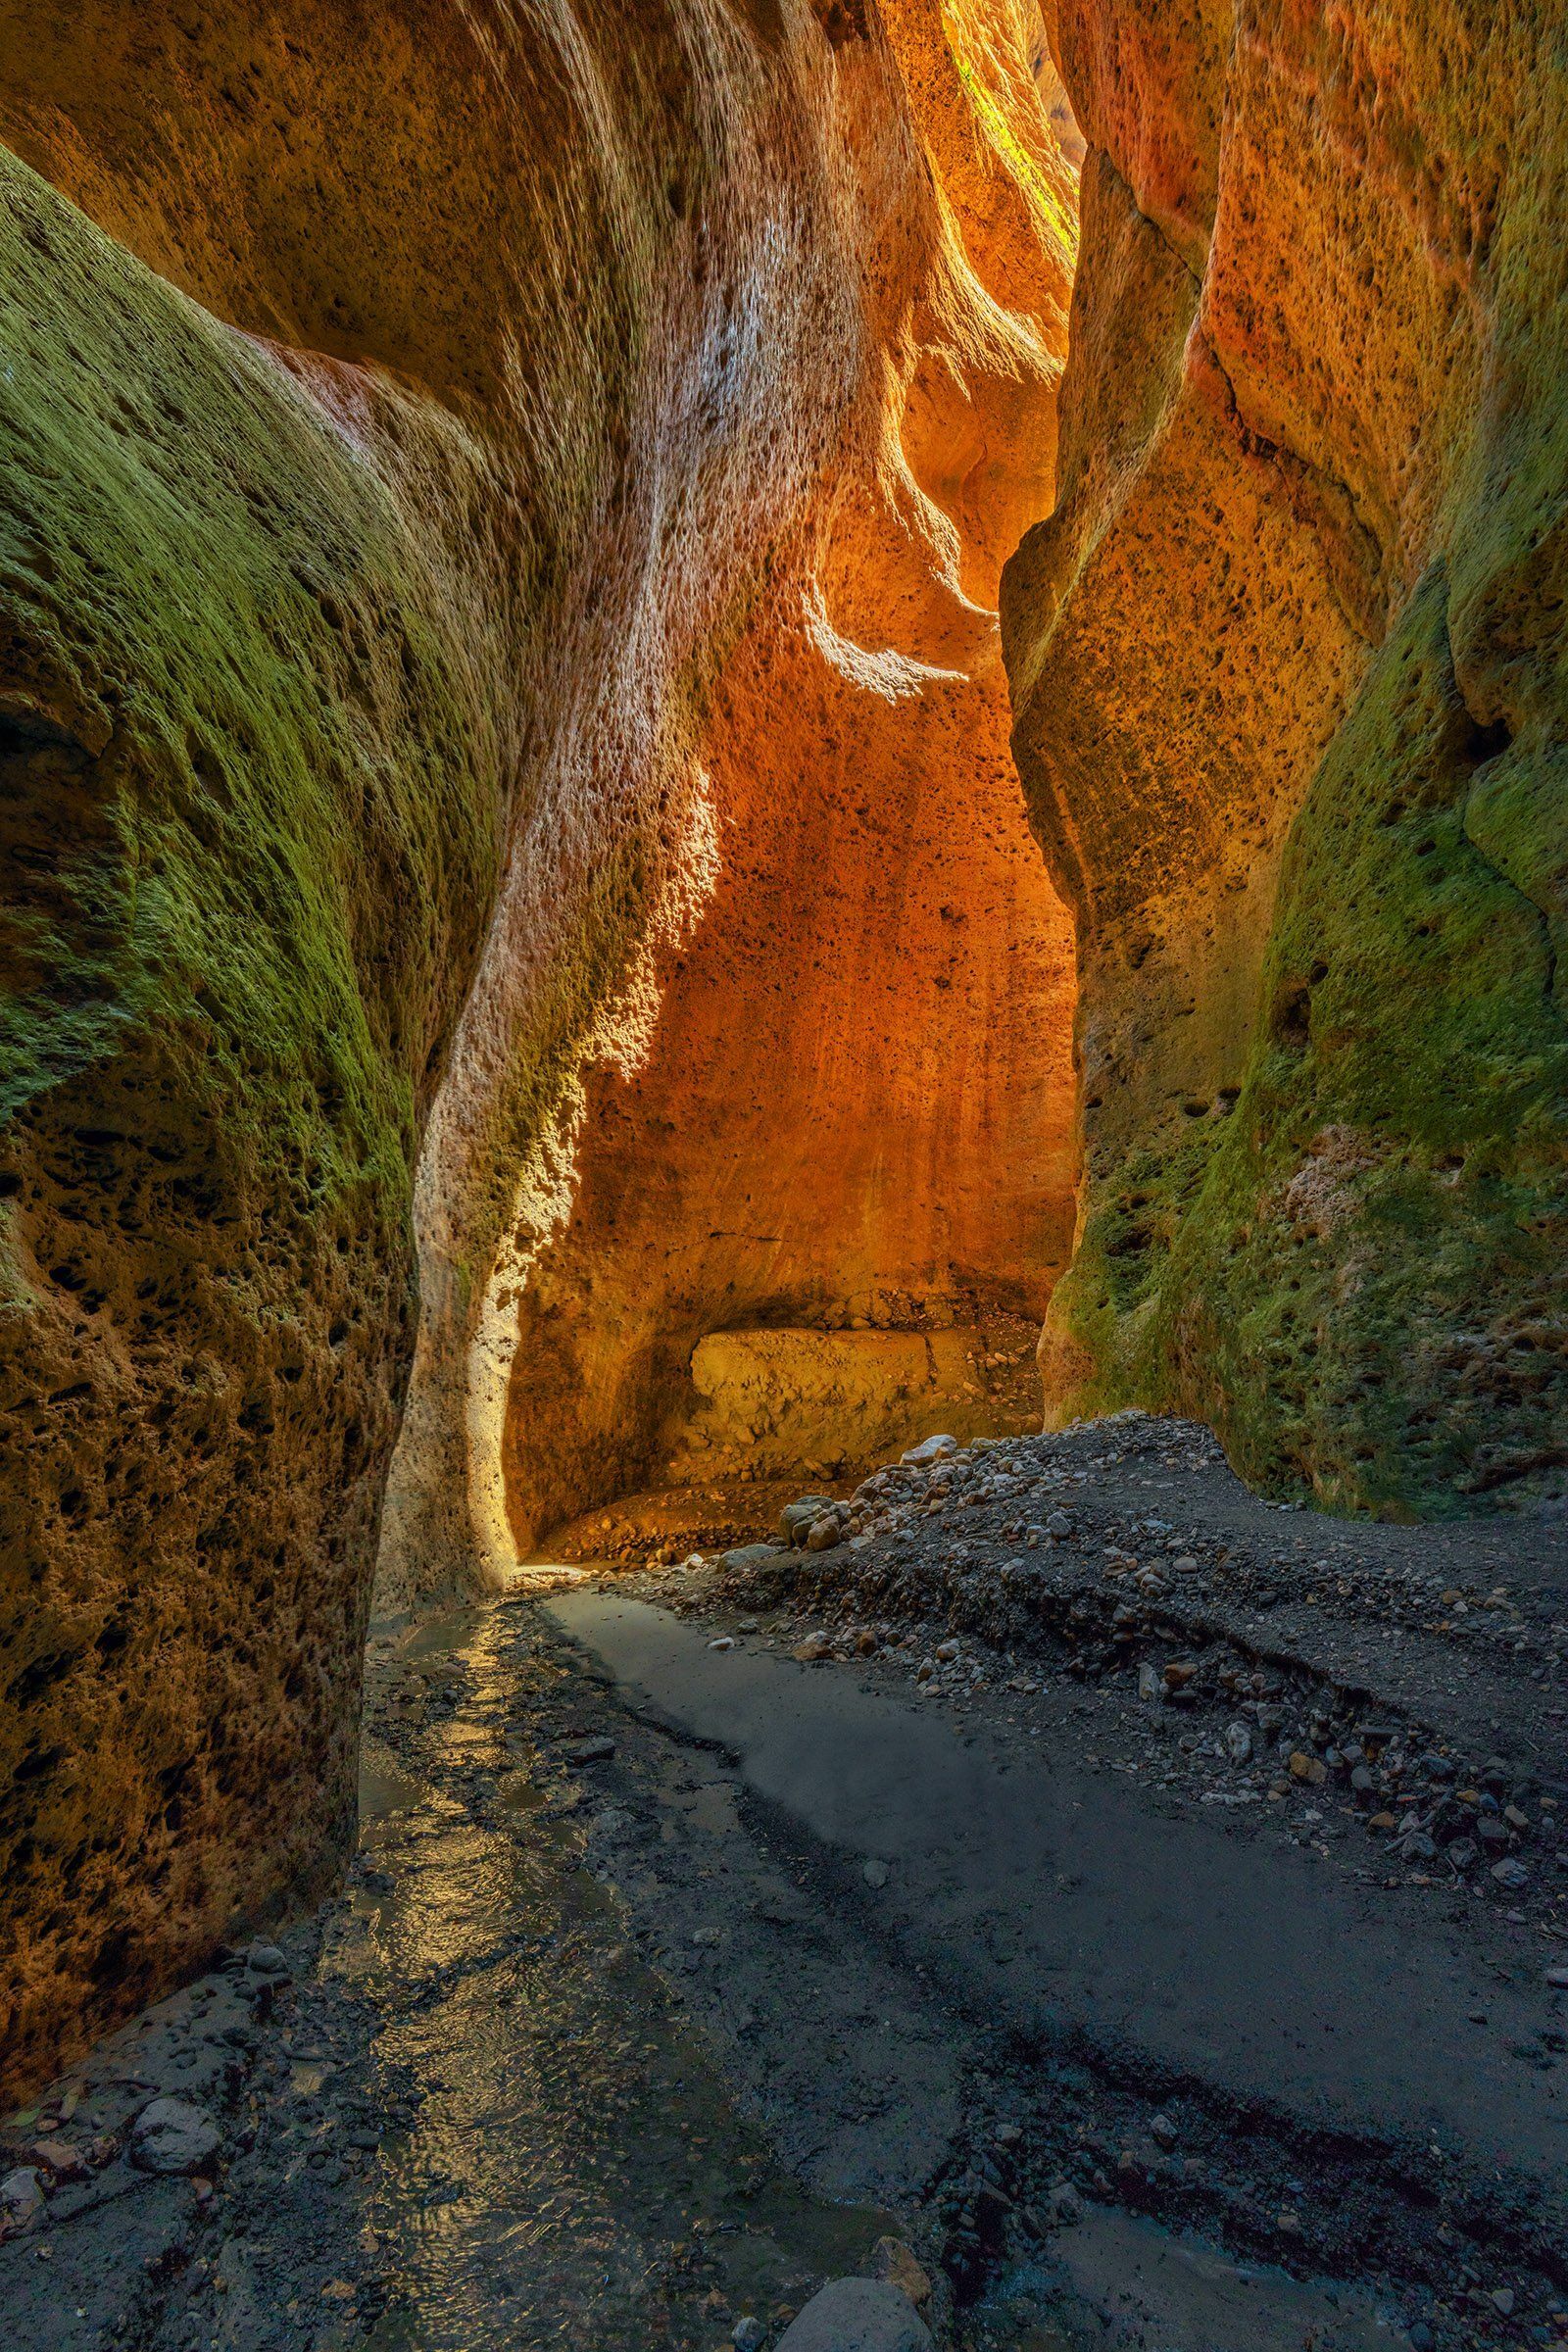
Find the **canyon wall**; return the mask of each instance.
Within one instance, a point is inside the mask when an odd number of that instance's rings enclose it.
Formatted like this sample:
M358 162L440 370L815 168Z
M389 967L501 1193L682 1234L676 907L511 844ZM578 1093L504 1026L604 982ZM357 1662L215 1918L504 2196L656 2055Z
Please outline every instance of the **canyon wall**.
M655 963L657 1010L643 1054L587 1074L566 1213L499 1283L510 1353L503 1468L511 1533L525 1553L557 1521L632 1488L692 1478L853 1470L932 1430L1039 1426L1036 1327L1070 1250L1074 1197L1071 927L1031 836L1012 760L996 605L1002 560L1054 496L1054 417L1074 257L1074 139L1032 10L884 6L886 48L866 46L841 81L858 122L898 130L857 148L856 207L873 229L874 258L861 279L864 397L812 514L718 677L698 760L713 815L714 872L706 905Z
M559 1516L636 1479L791 1455L843 1415L873 1447L918 1384L982 1416L1000 1331L1038 1314L1052 1414L1140 1399L1210 1416L1248 1476L1353 1508L1440 1510L1553 1478L1566 1456L1562 358L1568 334L1561 34L1543 9L1366 0L249 0L0 4L0 2072L18 2083L238 1930L319 1886L350 1838L360 1648L378 1544L392 1599L485 1579ZM1016 745L1044 872L1006 759L997 584ZM1080 1117L1069 1115L1076 923Z
M1564 30L1555 11L1467 1L1059 0L1051 38L1089 144L1055 512L1028 535L1004 576L1003 608L1020 764L1043 846L1080 925L1083 1190L1078 1256L1052 1303L1041 1355L1053 1417L1139 1400L1210 1418L1243 1473L1269 1489L1395 1514L1450 1509L1557 1479L1567 1458L1568 1005L1558 962L1568 906L1563 650L1568 258L1564 249Z
M872 697L928 695L956 755L979 729L977 802L1005 833L978 868L934 766L882 795L845 903L928 861L916 818L1004 901L976 986L1026 1041L1000 929L1022 908L1031 967L1061 1003L1066 918L1034 867L1002 759L994 626L973 590L1043 498L1070 248L1070 192L1035 77L1055 88L1031 11L1008 0L875 9L854 0L254 0L249 7L1 4L0 856L4 862L0 1583L0 2072L17 2084L242 1928L319 1886L350 1838L360 1651L388 1467L411 1373L415 1390L389 1510L389 1590L472 1578L503 1535L499 1423L517 1340L515 1276L564 1214L592 1073L648 1066L661 996L721 877L745 866L827 906L842 853L822 803L854 768L854 730L747 749L732 729L796 725L790 660L823 702L864 661ZM1010 1177L1019 1208L1055 1214L1027 1280L1048 1275L1064 1243L1065 1171ZM987 270L1051 248L1054 273L1020 320L985 290ZM919 886L920 988L961 965L931 880ZM906 456L984 381L986 420L955 458ZM1004 1105L993 1070L976 1115L1030 1139L1063 1114ZM854 593L881 568L910 609L869 634ZM984 1245L979 1187L954 1243L912 1245L946 1264ZM735 858L735 820L765 810L773 838ZM781 1205L808 1219L815 1176L806 1160Z

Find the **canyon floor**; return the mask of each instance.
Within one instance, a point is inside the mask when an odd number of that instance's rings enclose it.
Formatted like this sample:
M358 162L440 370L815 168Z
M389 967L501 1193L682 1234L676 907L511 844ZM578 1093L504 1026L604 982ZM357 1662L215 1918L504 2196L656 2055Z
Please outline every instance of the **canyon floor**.
M26 2352L106 2346L710 2352L776 2343L824 2279L872 2272L911 2290L936 2340L960 2352L1329 2352L1554 2344L1568 2336L1568 1838L1555 1835L1567 1799L1568 1520L1557 1506L1442 1526L1372 1526L1264 1505L1237 1483L1203 1430L1122 1415L889 1472L806 1513L821 1549L760 1543L675 1566L541 1565L501 1601L371 1630L359 1851L342 1897L138 2018L7 2127L0 2303Z

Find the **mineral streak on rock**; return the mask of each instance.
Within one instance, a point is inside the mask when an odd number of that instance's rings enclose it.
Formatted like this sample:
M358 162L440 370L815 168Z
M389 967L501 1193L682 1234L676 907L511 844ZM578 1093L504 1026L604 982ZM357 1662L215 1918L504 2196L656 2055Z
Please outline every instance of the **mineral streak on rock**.
M1071 264L1072 178L1051 119L1067 115L1014 0L864 9L763 0L515 10L428 0L47 10L0 7L4 365L0 368L0 1019L4 1025L0 1556L0 2044L7 2081L26 2079L237 1930L321 1886L349 1838L360 1649L388 1466L414 1355L416 1220L420 1361L390 1520L390 1589L466 1574L500 1537L499 1424L518 1324L512 1278L564 1206L586 1071L645 1056L683 938L735 870L790 899L795 956L856 920L873 860L884 904L862 962L900 954L896 875L918 876L914 993L952 976L1023 1043L1026 988L1047 987L1005 1149L1033 1144L1064 1060L1065 917L1029 855L1004 758L999 660L980 591L1050 487L1052 403ZM861 843L846 851L834 805L865 753L852 716L921 696L973 775L867 779ZM950 942L937 877L945 856L1004 901L983 953ZM1040 1269L1062 1256L1066 1169L1016 1169L1019 1200L1058 1203ZM804 691L822 706L791 745L725 732L784 726ZM1004 307L1020 251L1041 264L1019 316ZM806 1157L782 1204L808 1217L818 1178ZM973 1096L982 1131L999 1102L1002 1054ZM767 810L741 859L724 831ZM1017 988L1002 932L1021 909ZM840 938L834 986L858 983Z
M1041 1353L1053 1418L1136 1398L1211 1418L1246 1476L1341 1505L1410 1515L1558 1476L1568 1453L1568 1329L1563 1316L1568 1043L1559 964L1568 865L1563 820L1563 171L1561 34L1551 11L1389 0L1347 12L1253 0L1211 6L1061 0L1053 41L1086 139L1081 255L1060 417L1059 503L1010 562L1002 595L1018 755L1043 846L1079 921L1083 1177L1079 1252L1054 1298Z

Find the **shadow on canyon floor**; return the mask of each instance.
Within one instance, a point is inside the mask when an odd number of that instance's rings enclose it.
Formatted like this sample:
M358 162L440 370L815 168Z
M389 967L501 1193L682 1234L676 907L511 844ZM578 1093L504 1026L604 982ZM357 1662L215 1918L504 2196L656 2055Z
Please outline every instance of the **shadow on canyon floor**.
M1054 1439L1009 1440L878 1478L839 1512L841 1540L813 1552L763 1544L690 1569L535 1573L506 1601L372 1635L360 1851L340 1900L148 2013L9 2127L14 2230L0 2249L0 2294L25 2346L476 2352L491 2343L598 2352L774 2344L823 2278L879 2268L925 2289L924 2318L955 2352L1281 2352L1546 2344L1568 2328L1563 2192L1568 1985L1561 1671L1568 1533L1559 1514L1425 1529L1371 1528L1267 1508L1236 1486L1202 1431L1123 1415ZM195 2115L152 2131L149 2101L173 2097Z

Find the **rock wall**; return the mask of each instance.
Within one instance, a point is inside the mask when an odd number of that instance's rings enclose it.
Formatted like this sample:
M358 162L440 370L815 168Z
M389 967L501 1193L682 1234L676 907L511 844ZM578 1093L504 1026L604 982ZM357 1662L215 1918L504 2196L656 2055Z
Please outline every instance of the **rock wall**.
M912 477L899 426L921 395L900 383L891 413L870 411L883 476L839 484L821 534L769 597L720 680L701 757L715 812L715 873L708 905L659 961L659 1013L641 1060L589 1075L576 1144L570 1212L516 1286L504 1466L513 1531L525 1551L556 1522L612 1495L699 1468L721 1477L830 1460L856 1464L955 1416L985 1427L989 1375L969 1363L959 1384L932 1373L894 1403L870 1356L843 1344L855 1331L979 1335L977 1314L1038 1322L1070 1249L1073 1207L1070 927L1032 840L1006 744L1007 709L993 608L966 595L957 573L974 549L946 525L962 493L938 501ZM757 1413L703 1410L690 1367L707 1335L783 1325L797 1335ZM987 446L983 406L1011 362L1048 428L1054 372L1049 346L992 330L1000 351L943 351L937 365L964 369L949 403L969 409L976 461L1001 470L1010 451ZM958 282L952 331L974 330L975 289Z
M1079 1253L1054 1299L1041 1352L1053 1417L1135 1399L1209 1417L1244 1473L1268 1488L1396 1514L1450 1509L1558 1476L1567 1457L1568 1006L1560 975L1568 856L1563 810L1565 337L1563 32L1552 10L1385 0L1350 9L1296 0L1060 0L1052 39L1087 139L1082 250L1061 413L1060 502L1008 565L1002 599L1021 769L1052 870L1079 917L1083 1176Z
M956 1373L953 1335L1042 1304L1054 1412L1139 1398L1211 1416L1249 1476L1352 1507L1430 1511L1555 1476L1564 1459L1563 535L1563 59L1551 12L1456 0L1058 0L1044 32L1029 0L282 0L0 3L0 2072L20 2082L237 1929L318 1886L350 1836L360 1644L382 1518L391 1595L481 1577L551 1520L728 1428L751 1364L800 1360L795 1395L881 1412L914 1332ZM1052 497L1002 591L1018 757L1054 885L1040 872L1007 765L994 607L999 566ZM1069 906L1079 932L1081 1135L1068 1119ZM1080 137L1084 250L1057 410ZM1079 1152L1078 1256L1055 1291Z
M896 1414L878 1374L857 1403L845 1331L970 1328L981 1311L1037 1321L1069 1252L1073 1206L1070 923L1032 840L1011 757L996 601L1002 559L1052 495L1054 418L1074 253L1075 167L1038 18L1005 0L956 10L903 0L882 9L875 37L839 47L834 85L842 146L844 356L855 379L833 455L717 675L681 788L706 813L712 863L702 895L666 927L638 973L639 1015L582 1075L566 1149L523 1186L464 1322L428 1324L392 1497L417 1487L446 1532L461 1451L478 1534L388 1545L387 1584L462 1578L476 1555L501 1573L555 1524L609 1497L698 1466L716 1474L843 1458L907 1434L956 1401L940 1381L910 1393ZM802 1388L778 1390L757 1426L702 1408L691 1358L708 1334L760 1326L797 1329L790 1378L820 1331L824 1364ZM438 1297L458 1256L449 1227L457 1106L492 1086L490 1016L444 1101L420 1185L430 1204L422 1288ZM958 1416L984 1423L991 1377L972 1363Z
M254 0L246 7L0 4L0 2073L20 2083L241 1927L318 1886L349 1838L361 1640L388 1466L413 1361L418 1219L419 1361L390 1515L392 1588L472 1574L500 1521L499 1420L516 1332L510 1278L561 1211L587 1070L646 1054L662 986L724 861L714 694L767 696L765 612L789 591L803 645L852 608L824 557L832 483L876 481L925 555L908 593L948 616L885 662L896 679L952 624L995 653L961 567L996 565L1051 466L1025 446L1056 351L988 298L973 273L1046 227L1059 244L1039 315L1065 300L1061 177L1013 0L862 10L854 0L558 0L522 13L497 0ZM888 415L965 405L964 370L996 381L987 426L951 481L899 462ZM1058 989L1063 918L1037 873L1016 885ZM969 190L970 257L951 230L938 129ZM991 686L980 798L1004 785ZM800 770L760 760L747 789L803 791ZM955 746L969 721L957 681L934 684ZM807 578L821 583L822 617L799 620ZM991 507L994 462L1022 509Z

